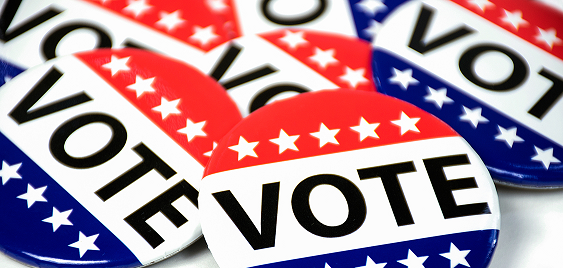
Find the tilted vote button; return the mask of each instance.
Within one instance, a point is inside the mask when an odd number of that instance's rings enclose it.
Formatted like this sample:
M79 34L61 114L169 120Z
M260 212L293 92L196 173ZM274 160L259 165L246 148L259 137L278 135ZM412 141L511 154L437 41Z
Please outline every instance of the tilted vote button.
M38 266L138 267L154 263L174 254L196 241L201 235L198 207L198 191L204 168L217 142L242 118L234 103L218 83L193 67L158 54L136 49L111 50L107 49L80 53L55 59L25 71L0 88L0 155L1 165L0 206L0 247L4 253L27 264Z
M480 1L455 0L451 1L405 1L388 14L374 43L374 68L379 91L412 103L442 119L463 136L480 155L496 182L522 187L549 188L563 186L563 103L561 99L563 91L563 13L537 1L508 1L502 0Z
M210 250L220 267L404 267L455 267L460 265L470 267L487 267L497 242L500 223L498 201L493 182L485 166L467 142L446 124L430 114L406 102L377 93L340 89L306 93L265 106L245 118L224 137L215 150L205 171L199 198L202 228Z
M280 29L274 31L253 35L248 35L236 38L206 53L202 61L197 60L191 61L194 65L220 82L237 104L241 112L244 116L273 101L305 92L324 89L345 88L367 91L376 91L371 72L371 48L368 42L344 35L309 30L295 29Z

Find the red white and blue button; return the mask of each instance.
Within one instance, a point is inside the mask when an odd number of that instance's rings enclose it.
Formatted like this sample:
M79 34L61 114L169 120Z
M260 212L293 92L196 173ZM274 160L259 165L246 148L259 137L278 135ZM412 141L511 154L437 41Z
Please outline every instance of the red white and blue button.
M235 104L218 83L193 67L167 57L137 49L99 50L57 58L25 71L0 88L0 178L0 249L10 256L27 264L42 267L138 267L152 264L175 254L201 237L197 196L203 171L217 142L242 118Z
M191 63L220 82L239 107L244 117L259 108L275 100L284 98L305 92L325 89L346 88L365 91L376 91L371 71L371 45L367 42L353 37L337 34L301 29L280 29L269 32L242 36L234 39L210 51L200 60L191 61Z
M464 137L479 154L497 182L522 187L563 187L563 104L562 100L563 90L563 13L538 1L472 0L456 0L452 1L403 1L382 20L382 26L374 43L374 70L378 91L410 102L442 119Z
M114 0L110 1L90 0L53 0L37 2L33 0L15 1L9 0L0 7L0 60L21 69L27 69L54 57L97 48L123 48L127 47L142 48L158 52L187 62L202 56L206 52L231 39L220 14L203 1L180 1ZM14 77L14 72L1 67L0 72L0 86L5 76Z
M494 184L484 164L464 139L443 122L430 114L406 102L374 92L339 89L306 93L265 106L246 117L223 138L212 155L201 184L199 200L203 233L210 250L220 267L307 267L328 268L389 267L487 267L497 243L500 213Z

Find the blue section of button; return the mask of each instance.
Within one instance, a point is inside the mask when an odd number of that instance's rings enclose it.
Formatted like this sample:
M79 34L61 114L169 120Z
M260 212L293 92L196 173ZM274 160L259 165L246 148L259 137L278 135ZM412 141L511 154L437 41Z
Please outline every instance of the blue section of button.
M452 234L401 242L340 252L333 253L257 266L258 267L276 268L289 267L326 268L348 268L371 267L399 268L412 267L429 267L436 268L465 267L480 268L487 267L495 248L499 232L498 230L483 230ZM368 257L375 265L367 265ZM414 264L419 261L423 266Z
M6 137L0 132L0 159L2 163L0 193L0 249L12 257L29 264L41 267L137 267L142 265L128 248L41 168ZM56 220L51 217L55 214L54 209L63 214L71 210L67 218L68 222L63 219ZM31 192L40 191L33 199ZM81 239L82 243L74 244Z
M0 59L0 86L1 86L11 79L19 74L24 71L24 69L19 67L4 60Z
M407 0L386 0L388 1L380 0L349 0L350 6L354 20L358 37L367 41L372 41L376 34L380 24L390 13Z
M448 124L468 141L481 158L489 170L492 176L497 182L525 187L563 187L563 147L538 133L532 129L513 120L479 100L466 94L458 88L443 81L417 66L382 50L374 50L374 63L373 68L378 91L409 102L436 116ZM406 90L400 85L389 80L394 74L394 68L401 71L412 70L412 78L419 80L417 84L409 84ZM453 101L443 103L442 108L438 108L437 104L427 99L430 93L428 87L435 90L446 89L448 98ZM476 121L476 127L469 120L461 118L466 114L466 108L476 112L481 109L480 115L487 120ZM502 135L503 131L509 133L515 131L516 137L505 139L509 134Z

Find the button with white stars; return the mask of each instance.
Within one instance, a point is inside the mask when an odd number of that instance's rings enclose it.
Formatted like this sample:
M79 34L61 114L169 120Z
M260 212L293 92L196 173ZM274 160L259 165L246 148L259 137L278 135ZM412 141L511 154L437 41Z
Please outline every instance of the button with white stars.
M187 62L191 62L202 57L205 53L237 36L231 29L235 25L226 18L233 10L226 0L185 1L165 0L104 0L82 1L46 0L42 6L17 4L6 6L1 21L6 28L17 29L0 44L0 57L10 68L4 67L0 68L0 86L22 71L42 63L49 59L95 48L118 48L131 47L156 51ZM121 61L117 60L106 66L114 75L118 76L129 68L125 60ZM37 21L22 28L18 26L20 21ZM44 16L36 10L45 10ZM74 30L87 28L86 32ZM29 53L32 51L44 51L41 53ZM18 14L17 18L7 14ZM75 18L80 18L81 22L77 22ZM140 74L143 79L149 78Z
M371 48L369 43L359 39L340 34L293 28L289 28L242 36L234 39L230 42L217 47L208 54L204 62L197 62L193 65L207 66L204 72L209 73L225 87L228 93L238 105L242 115L246 116L255 110L274 101L289 97L299 93L326 89L345 88L366 91L375 91L371 65Z
M24 264L45 267L65 265L87 267L142 267L170 257L195 242L201 235L197 197L202 174L217 144L242 118L237 106L220 84L191 65L150 51L138 49L103 49L62 56L23 72L0 91L0 192L0 249ZM157 9L154 1L133 0L127 14L140 19ZM258 156L242 142L239 146L241 161ZM185 21L170 28L171 32L180 31ZM172 15L163 15L164 22L173 22ZM279 143L290 151L296 149L288 144ZM176 12L180 18L184 12Z
M497 183L526 188L563 188L563 127L563 98L563 12L540 1L514 0L455 0L449 1L431 0L407 1L383 1L388 8L384 9L375 1L361 1L356 5L366 12L375 11L374 33L378 36L372 43L374 76L378 92L404 100L419 107L443 120L468 141L481 157Z
M343 88L304 93L266 105L246 117L221 140L214 149L202 180L198 199L203 232L210 250L220 267L275 267L374 268L397 267L419 268L464 266L483 268L489 263L497 241L500 215L493 181L479 157L463 138L446 124L430 114L404 101L377 93ZM549 148L542 148L544 153L538 152L534 161L556 161L549 157ZM460 199L461 190L476 199ZM503 139L510 140L508 127ZM498 144L506 147L504 140L497 140ZM453 105L442 98L446 107ZM514 146L521 145L514 136ZM440 86L436 92L444 92Z

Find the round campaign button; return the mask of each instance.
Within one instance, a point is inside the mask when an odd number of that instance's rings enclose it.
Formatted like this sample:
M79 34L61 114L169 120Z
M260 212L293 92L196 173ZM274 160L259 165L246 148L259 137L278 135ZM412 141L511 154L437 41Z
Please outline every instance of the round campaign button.
M161 0L157 1L137 0L132 1L126 0L101 1L97 0L54 0L40 1L26 0L24 1L5 1L5 5L0 5L0 59L22 68L26 69L58 56L96 48L121 48L128 47L143 48L159 52L186 61L202 56L205 52L230 39L229 32L224 26L224 19L204 1L179 1ZM0 78L7 74L0 68Z
M563 101L563 19L563 13L538 1L510 0L470 1L466 0L440 1L405 1L388 13L374 43L374 68L378 91L410 102L442 119L464 137L482 158L496 182L523 187L563 187Z
M215 10L225 18L230 29L238 36L266 32L285 27L296 27L306 29L331 32L358 37L370 42L377 32L379 25L378 19L382 17L382 13L387 10L387 3L382 0L340 0L332 1L322 0L318 1L288 0L282 1L260 0L238 0L228 1L216 0L209 3L215 3Z
M371 70L371 49L370 44L357 38L336 34L308 30L290 29L281 29L265 33L240 37L219 46L206 54L201 61L191 61L191 63L220 82L237 104L241 112L245 116L272 101L305 92L324 89L347 88L369 91L375 91Z
M206 169L199 196L202 229L210 250L220 267L317 267L321 268L390 267L455 267L459 265L476 268L487 266L496 245L499 229L499 206L495 188L488 171L478 156L462 137L439 119L408 103L377 93L341 89L307 93L265 106L244 119L225 136L216 148Z
M57 58L25 71L0 88L0 178L0 250L10 256L27 264L42 267L137 267L152 264L176 253L196 241L201 235L197 196L204 168L215 145L242 118L236 106L218 83L191 66L157 54L135 49L111 50L107 49L81 53Z

